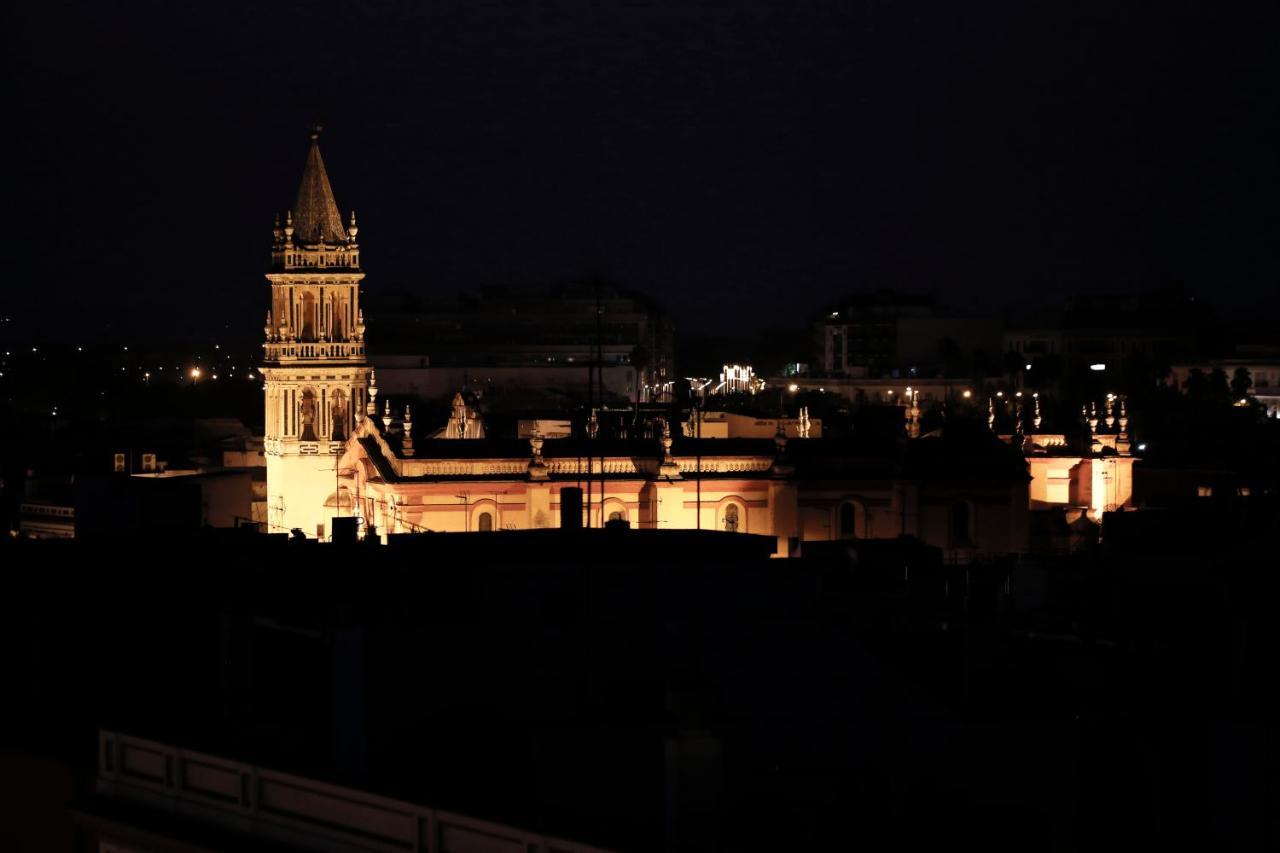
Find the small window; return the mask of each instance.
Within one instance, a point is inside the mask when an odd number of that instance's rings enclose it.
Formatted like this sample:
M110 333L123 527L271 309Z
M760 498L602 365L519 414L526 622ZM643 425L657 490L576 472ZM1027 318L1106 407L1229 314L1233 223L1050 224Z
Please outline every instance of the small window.
M145 472L154 472L157 468L156 454L152 453L144 453L142 456L142 470Z
M738 532L739 528L739 507L735 504L730 504L725 508L724 519L724 530L727 532Z
M1251 496L1251 488L1247 486L1242 486L1237 488L1237 495L1241 497L1247 497Z
M126 456L123 452L114 454L113 467L114 472L119 473L124 473L126 470Z
M478 530L481 532L490 532L493 528L493 517L491 513L487 512L482 512L478 518Z
M1212 497L1213 493L1213 488L1209 485L1201 485L1197 487L1197 495L1200 497Z

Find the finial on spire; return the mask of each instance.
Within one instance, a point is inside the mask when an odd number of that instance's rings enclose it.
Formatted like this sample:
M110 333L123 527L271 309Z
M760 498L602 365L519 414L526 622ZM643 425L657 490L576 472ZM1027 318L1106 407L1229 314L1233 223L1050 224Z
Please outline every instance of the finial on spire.
M310 130L310 138L313 142L318 141L318 139L323 130L323 126L315 123Z

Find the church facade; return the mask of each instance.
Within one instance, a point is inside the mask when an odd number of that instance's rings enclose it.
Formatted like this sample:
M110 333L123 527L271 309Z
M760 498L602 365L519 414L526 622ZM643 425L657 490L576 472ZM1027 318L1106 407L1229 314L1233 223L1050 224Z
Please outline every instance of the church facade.
M944 439L901 440L873 447L806 437L694 438L658 420L646 439L562 438L485 438L482 422L457 397L451 425L433 432L414 427L410 405L381 398L366 355L360 296L363 275L354 213L343 221L314 135L295 203L275 229L264 345L268 530L328 539L335 517L357 516L363 536L432 531L479 532L559 526L566 507L575 512L578 488L586 497L581 523L594 527L621 520L636 529L700 529L776 536L779 555L790 555L806 540L915 536L960 557L1023 550L1026 544L1029 478L1022 454L988 433L980 437L981 450L953 447Z

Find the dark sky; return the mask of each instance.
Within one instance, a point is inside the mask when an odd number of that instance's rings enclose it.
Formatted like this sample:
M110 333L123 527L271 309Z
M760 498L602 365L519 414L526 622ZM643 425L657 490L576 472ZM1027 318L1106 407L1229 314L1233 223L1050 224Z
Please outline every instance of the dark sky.
M935 292L960 305L1036 304L1074 290L1132 289L1176 279L1217 300L1227 313L1279 308L1280 70L1276 3L1115 3L792 1L485 2L98 3L21 7L7 25L5 305L35 331L62 332L260 333L272 215L292 202L313 121L327 126L321 143L341 208L358 210L369 289L450 293L488 284L544 284L596 274L653 293L674 309L682 329L723 330L799 321L844 292L883 286Z

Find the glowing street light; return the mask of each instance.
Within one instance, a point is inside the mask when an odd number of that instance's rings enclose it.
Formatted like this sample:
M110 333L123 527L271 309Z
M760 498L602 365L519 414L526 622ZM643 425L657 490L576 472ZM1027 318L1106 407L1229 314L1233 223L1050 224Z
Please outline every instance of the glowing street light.
M199 367L192 367L190 371L190 376L193 381L199 379L201 375L201 371Z
M1106 370L1106 363L1095 363L1090 365L1090 370L1096 372L1101 372Z
M962 392L962 398L968 399L972 396L972 392L967 389Z
M789 392L795 393L799 390L799 386L795 383L791 383L788 387Z

